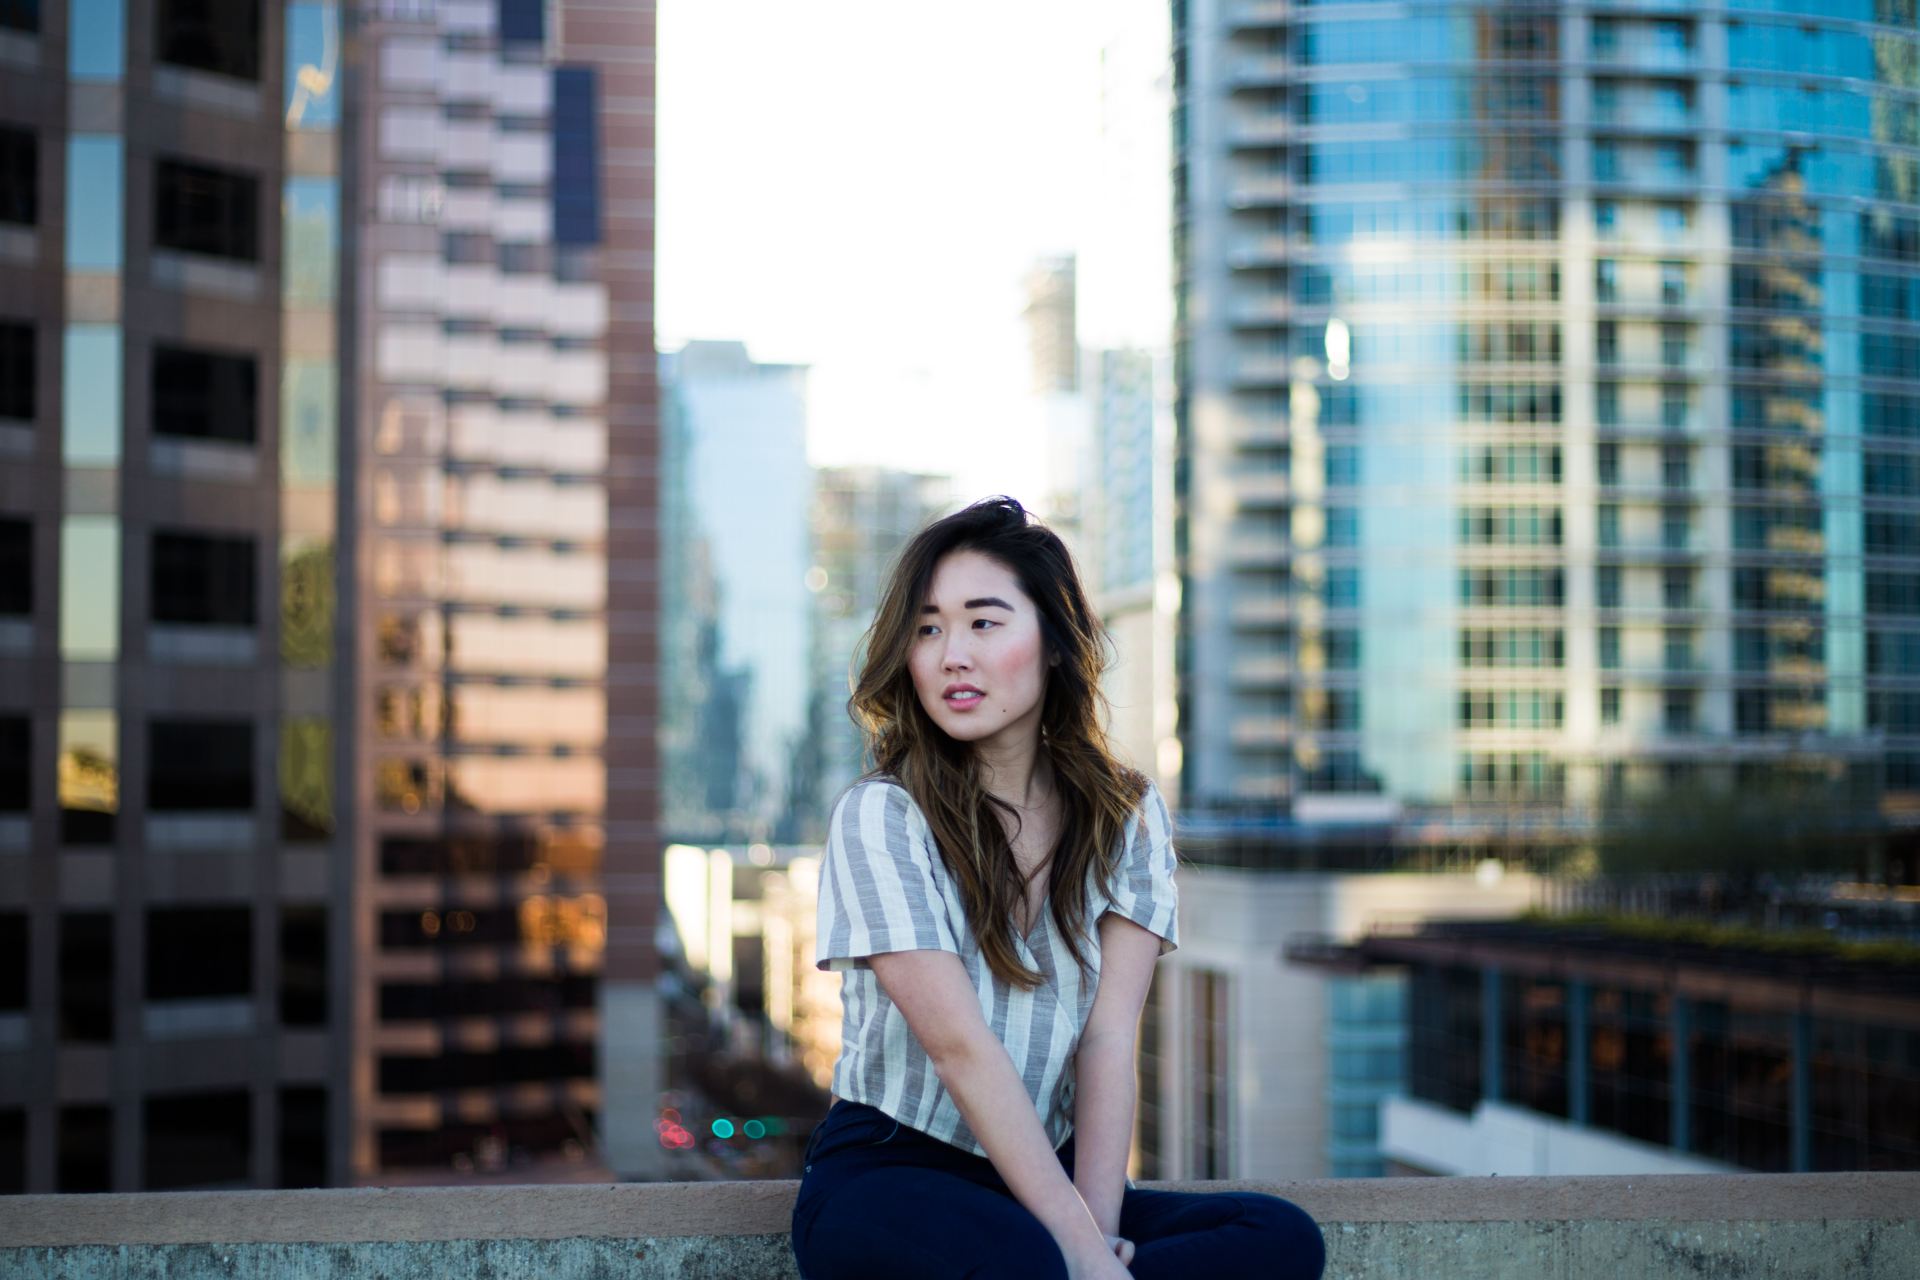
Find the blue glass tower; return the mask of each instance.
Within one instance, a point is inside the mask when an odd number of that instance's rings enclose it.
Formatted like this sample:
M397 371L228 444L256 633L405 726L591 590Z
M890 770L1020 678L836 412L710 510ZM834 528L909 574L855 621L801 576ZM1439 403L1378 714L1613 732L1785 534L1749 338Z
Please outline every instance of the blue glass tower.
M1920 786L1920 203L1920 54L1912 0L1774 0L1702 5L1413 4L1189 0L1175 9L1178 444L1176 539L1185 599L1178 662L1187 813L1195 828L1310 835L1327 820L1369 822L1407 840L1470 847L1580 832L1610 802L1679 785L1768 787L1786 770L1844 783L1873 805Z

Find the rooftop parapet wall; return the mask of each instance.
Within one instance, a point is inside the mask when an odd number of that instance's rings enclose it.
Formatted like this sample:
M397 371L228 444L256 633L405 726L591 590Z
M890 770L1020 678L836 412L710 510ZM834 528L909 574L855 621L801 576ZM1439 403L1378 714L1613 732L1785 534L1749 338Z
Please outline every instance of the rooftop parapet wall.
M344 1190L12 1197L0 1199L0 1276L55 1280L104 1280L298 1277L302 1280L422 1280L441 1276L621 1277L633 1280L788 1280L796 1276L785 1233L796 1183L791 1182ZM1258 1184L1148 1184L1188 1190L1263 1190L1292 1198L1321 1221L1329 1248L1328 1280L1435 1280L1671 1280L1914 1280L1920 1268L1920 1173L1587 1178L1397 1179Z

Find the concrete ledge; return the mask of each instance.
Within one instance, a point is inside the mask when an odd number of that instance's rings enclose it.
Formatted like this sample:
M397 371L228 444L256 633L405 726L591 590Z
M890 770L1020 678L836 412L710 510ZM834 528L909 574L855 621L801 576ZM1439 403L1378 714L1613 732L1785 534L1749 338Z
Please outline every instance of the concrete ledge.
M795 1274L786 1236L795 1183L784 1182L226 1192L0 1198L0 1275L86 1280L153 1275L185 1280L216 1276L370 1277L591 1275L788 1280ZM1146 1185L1193 1191L1256 1190L1293 1199L1321 1222L1329 1247L1328 1277L1620 1280L1636 1277L1913 1280L1920 1268L1920 1174L1877 1174L1421 1179Z

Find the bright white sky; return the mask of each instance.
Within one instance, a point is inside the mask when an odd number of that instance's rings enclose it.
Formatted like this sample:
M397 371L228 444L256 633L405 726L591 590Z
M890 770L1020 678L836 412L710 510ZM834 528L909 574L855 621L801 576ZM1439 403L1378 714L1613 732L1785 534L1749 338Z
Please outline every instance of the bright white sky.
M812 365L810 460L819 466L863 462L950 474L963 500L1005 490L1040 508L1045 462L1029 392L1021 278L1037 256L1074 250L1087 223L1099 106L1098 0L979 0L965 7L875 0L659 0L657 325L665 349L692 338L743 339L756 359Z

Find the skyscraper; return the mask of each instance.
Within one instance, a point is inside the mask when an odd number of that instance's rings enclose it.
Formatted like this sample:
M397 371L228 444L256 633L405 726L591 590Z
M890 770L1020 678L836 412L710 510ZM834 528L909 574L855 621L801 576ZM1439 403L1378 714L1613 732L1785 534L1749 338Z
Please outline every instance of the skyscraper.
M386 3L362 28L366 79L359 177L374 210L358 255L361 436L366 450L359 613L367 668L360 703L368 806L356 853L370 953L356 971L355 1172L457 1168L502 1153L584 1152L606 1135L608 1158L621 1173L643 1171L658 1078L637 1046L651 1046L647 943L657 890L636 877L657 868L650 734L651 577L629 559L653 556L651 466L654 426L649 277L638 260L651 246L649 132L651 13L607 4ZM607 974L615 909L640 940L623 973Z
M335 3L28 3L0 6L0 499L0 809L0 1170L0 1187L38 1191L328 1183L343 1177L350 1017L342 976L352 935L347 860L352 793L343 787L352 651L341 600L342 425L340 379L342 192L340 11Z
M672 644L667 693L666 820L673 839L716 844L784 840L795 802L793 766L806 732L811 605L805 582L808 566L807 530L812 477L806 458L806 368L754 361L740 343L700 341L660 358L670 446L665 461L672 534L665 627Z
M382 0L347 23L333 2L37 3L0 6L0 686L0 1187L35 1191L325 1183L451 1173L464 1163L596 1148L621 1172L645 1172L658 1075L651 937L659 852L653 755L654 419L651 313L651 11L647 6Z
M1310 7L1246 0L1193 0L1175 5L1179 429L1176 534L1184 587L1179 700L1189 816L1211 815L1269 842L1344 818L1390 825L1395 843L1553 842L1626 798L1673 786L1764 787L1811 774L1849 794L1862 812L1916 787L1913 617L1920 608L1920 496L1911 444L1920 419L1912 5L1769 2L1651 13L1534 4Z
M813 600L812 652L809 656L811 688L806 748L797 763L809 776L811 825L798 833L803 839L822 839L831 804L866 768L863 740L847 709L861 638L872 623L893 566L911 536L949 507L950 483L943 477L866 467L821 468L815 472L811 525L812 560L806 581Z

